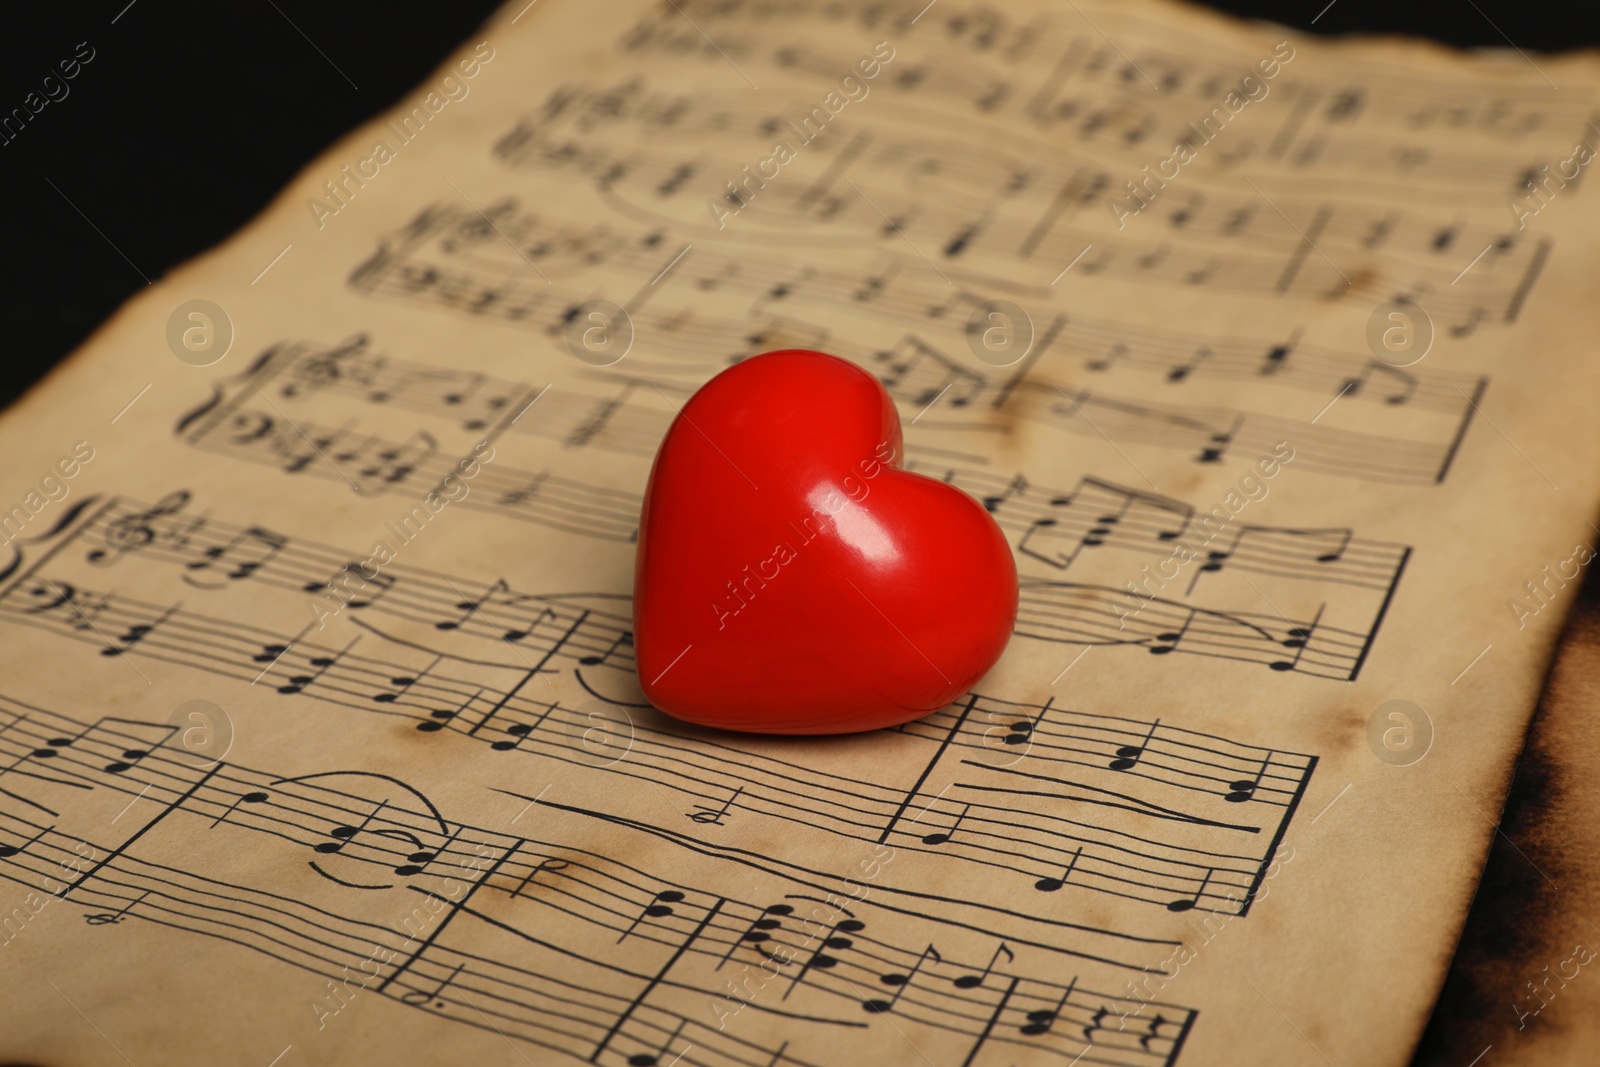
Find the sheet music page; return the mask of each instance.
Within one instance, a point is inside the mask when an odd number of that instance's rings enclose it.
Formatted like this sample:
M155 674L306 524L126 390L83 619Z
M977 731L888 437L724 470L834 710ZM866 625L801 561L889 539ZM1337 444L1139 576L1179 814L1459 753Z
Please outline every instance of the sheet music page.
M1592 557L1600 450L1594 431L1597 219L1585 172L1599 142L1593 58L1459 53L1402 41L1323 42L1166 3L513 2L397 108L335 144L237 237L147 290L1 421L0 702L0 1057L44 1064L498 1062L787 1067L835 1064L1405 1064L1435 1002L1574 581ZM1012 540L1023 585L1015 638L998 667L957 704L891 732L816 740L716 734L667 719L643 703L632 664L629 599L638 506L655 446L684 399L730 362L785 346L822 349L871 369L900 405L908 466L977 496Z

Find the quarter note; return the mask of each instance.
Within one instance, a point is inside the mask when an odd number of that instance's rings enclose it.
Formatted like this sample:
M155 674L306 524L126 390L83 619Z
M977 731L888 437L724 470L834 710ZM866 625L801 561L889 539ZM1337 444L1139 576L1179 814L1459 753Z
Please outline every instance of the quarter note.
M126 653L157 629L178 611L180 605L174 605L166 610L162 615L151 622L132 625L114 639L118 644L102 648L99 653L103 656L117 656Z
M1212 354L1212 350L1209 346L1201 345L1187 362L1173 367L1168 372L1166 377L1169 382L1180 382L1186 380L1192 372L1204 363Z
M585 655L579 659L579 663L584 666L603 665L614 665L609 662L614 654L621 648L626 647L630 650L633 646L633 636L631 631L625 630L619 630L616 636L605 650L599 654Z
M1277 660L1268 664L1269 668L1276 671L1290 671L1297 667L1314 635L1322 613L1326 608L1325 604L1319 607L1317 614L1309 624L1302 626L1292 626L1286 632L1286 636L1279 642L1283 647L1296 650L1293 660Z
M645 918L664 918L675 914L672 905L680 903L685 900L685 894L676 890L666 890L655 895L651 904L645 906L640 913L627 928L618 939L617 944L622 943Z
M626 1061L629 1067L657 1067L679 1037L688 1020L684 1017L680 1017L680 1021L676 1029L670 1034L655 1053L638 1053L630 1055ZM693 1045L686 1045L683 1051L671 1062L675 1063L685 1055Z
M51 828L47 827L42 829L32 837L18 845L0 845L0 859L7 859L21 854L31 845L38 841Z
M438 654L421 672L414 675L403 675L391 677L390 682L396 687L393 691L376 694L371 699L376 702L383 703L394 703L428 674L442 659L442 654Z
M119 774L129 770L142 759L149 755L149 750L141 748L131 748L122 751L119 759L105 765L103 769L108 773Z
M1107 371L1129 351L1127 346L1119 341L1112 344L1105 354L1098 358L1087 362L1086 367L1091 370L1098 371Z
M1301 331L1297 329L1285 343L1276 345L1269 349L1263 358L1259 373L1264 376L1270 376L1275 374L1284 367L1298 342Z
M1169 654L1177 649L1195 619L1196 613L1195 609L1189 609L1184 618L1182 627L1176 631L1167 631L1156 634L1153 639L1156 643L1149 648L1150 654L1161 655Z
M1255 793L1259 786L1273 757L1273 753L1269 751L1262 761L1261 765L1253 779L1240 779L1229 783L1229 792L1224 796L1224 800L1233 803L1242 803L1254 798Z
M970 810L972 804L968 803L948 831L931 833L922 837L922 843L930 845L941 845L950 841L954 836Z
M223 822L242 803L257 804L266 802L269 798L269 794L263 791L251 791L243 794L236 798L233 802L213 823L209 828L213 828Z
M1130 770L1142 760L1161 720L1157 719L1152 722L1150 729L1143 741L1137 745L1124 745L1117 748L1115 758L1109 762L1108 767L1113 770L1122 771Z
M292 675L286 683L277 687L277 692L287 695L300 693L320 678L329 669L336 664L343 653L341 652L333 656L317 656L309 659L308 664L318 669L314 675ZM287 646L264 646L265 652L277 648L280 652L287 651Z
M865 929L866 924L858 919L850 918L836 922L819 947L803 965L792 980L782 999L787 999L794 989L812 969L826 970L838 965L838 958L828 954L830 950L835 952L852 947L854 939L840 934L857 933Z
M501 635L503 640L514 643L525 639L537 629L547 616L553 621L559 621L559 617L550 608L544 608L521 628L503 631Z
M537 724L515 723L506 728L506 733L514 740L498 740L491 743L491 749L497 751L512 751L518 749L524 739L532 733ZM544 714L548 714L548 709Z
M383 800L363 820L359 825L339 825L331 830L330 835L334 840L319 843L313 847L317 853L331 854L340 852L347 843L356 838L383 809L387 805L387 800Z
M1022 474L1018 474L1011 479L1002 493L983 497L981 502L986 510L993 514L997 512L1003 504L1015 495L1024 494L1030 485Z
M794 913L793 906L786 904L769 905L732 944L716 968L718 971L730 958L741 943L760 944L771 939L770 931L782 928L782 918Z
M451 845L459 835L463 827L458 826L439 849L431 850L420 848L406 856L406 862L393 868L396 874L409 877L422 873L426 867L442 854L448 853ZM408 839L419 846L421 841L409 832L401 831L386 831L382 834L399 840Z
M1035 1036L1049 1032L1062 1014L1075 987L1077 976L1075 975L1063 993L1054 1009L1041 1009L1029 1011L1026 1016L1028 1021L1019 1028L1021 1033L1030 1036Z
M1057 892L1067 884L1074 869L1081 856L1083 849L1080 845L1074 852L1070 863L1059 878L1049 877L1038 880L1033 887L1037 890L1043 892Z
M1203 879L1192 897L1182 898L1171 901L1166 906L1168 911L1176 913L1184 912L1192 909L1198 904L1215 872L1213 868L1208 868Z
M429 719L417 723L416 728L419 732L431 733L440 731L451 721L470 708L473 703L482 695L484 689L480 688L465 699L459 707L454 709L434 709L429 712Z
M458 629L475 615L487 604L492 604L495 593L500 592L509 594L510 590L504 578L500 578L490 585L481 596L463 600L455 604L455 608L463 612L459 619L444 620L434 623L435 629L447 631Z
M923 951L910 973L891 973L880 976L879 983L896 989L893 997L887 1000L879 998L869 998L862 1002L863 1011L873 1014L885 1014L891 1012L904 992L912 983L923 966L930 958L937 963L943 961L933 944L929 944Z
M1215 432L1211 434L1209 444L1203 448L1197 458L1197 462L1208 463L1219 462L1227 452L1244 421L1245 415L1237 416L1232 426L1225 432Z

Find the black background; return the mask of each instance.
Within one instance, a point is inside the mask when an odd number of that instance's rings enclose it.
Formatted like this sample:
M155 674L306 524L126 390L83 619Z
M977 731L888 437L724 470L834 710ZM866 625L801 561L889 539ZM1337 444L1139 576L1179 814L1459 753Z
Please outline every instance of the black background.
M18 5L0 16L0 114L7 114L84 41L96 54L70 83L68 97L48 104L0 154L0 244L7 262L0 302L0 406L11 401L73 349L140 287L229 236L259 212L282 186L335 138L386 108L421 81L498 6L487 0L331 4L306 0L237 0L204 6L153 0ZM1455 0L1439 3L1297 0L1292 3L1218 3L1215 8L1326 34L1406 32L1465 48L1514 44L1530 53L1600 45L1591 4L1524 4L1501 0ZM1494 916L1515 913L1528 895L1515 861L1497 844L1445 993L1417 1058L1420 1064L1446 1061L1459 1021L1492 1008L1471 989L1472 967L1503 952L1506 932ZM1541 788L1537 768L1525 765L1511 794L1510 816L1536 802ZM1341 987L1338 960L1328 960L1329 994Z

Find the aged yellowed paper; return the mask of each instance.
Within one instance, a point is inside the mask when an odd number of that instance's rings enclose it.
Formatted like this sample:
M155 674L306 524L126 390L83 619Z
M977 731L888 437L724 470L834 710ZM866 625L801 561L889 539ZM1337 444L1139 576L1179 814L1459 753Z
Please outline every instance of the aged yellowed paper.
M1600 453L1594 429L1597 223L1585 173L1599 143L1593 59L1453 54L1415 43L1320 42L1170 4L515 1L398 107L330 148L248 229L135 300L1 422L0 881L1 1056L44 1064L498 1062L688 1065L1405 1063L1421 1033L1460 929L1569 594L1592 554ZM1013 541L1023 585L1016 635L999 666L956 705L892 732L812 740L720 735L674 723L642 703L632 663L629 598L638 507L654 446L695 386L735 360L782 347L817 347L872 369L900 406L910 466L979 497Z

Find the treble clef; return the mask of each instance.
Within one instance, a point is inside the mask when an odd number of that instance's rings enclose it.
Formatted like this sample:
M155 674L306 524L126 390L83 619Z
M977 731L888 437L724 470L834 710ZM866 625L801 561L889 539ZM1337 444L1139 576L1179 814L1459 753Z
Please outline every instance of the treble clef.
M115 563L127 552L140 550L154 541L158 532L152 524L154 520L179 512L189 503L190 496L187 490L178 490L168 494L148 509L123 513L107 523L104 534L105 546L89 551L86 559L92 564L105 566Z
M279 389L283 397L294 397L307 394L337 385L349 380L360 380L371 375L371 369L357 366L365 358L366 335L357 334L339 345L323 351L304 354L294 353L290 379Z

